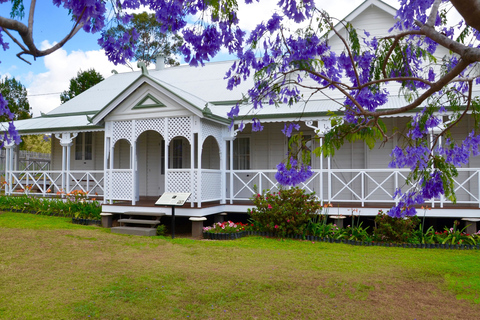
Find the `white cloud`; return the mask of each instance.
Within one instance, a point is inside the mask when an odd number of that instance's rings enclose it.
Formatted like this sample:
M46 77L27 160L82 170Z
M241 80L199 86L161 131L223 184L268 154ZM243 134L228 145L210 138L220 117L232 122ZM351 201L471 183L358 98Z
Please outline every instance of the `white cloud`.
M2 80L2 81L7 78L12 78L12 75L11 74L7 72L8 73L1 74L0 76L0 80Z
M93 68L100 73L106 78L111 75L111 70L115 69L120 72L131 71L126 66L116 66L108 60L103 50L87 51L74 51L67 53L64 49L60 49L44 58L44 64L47 71L43 73L37 74L29 73L25 78L29 83L27 87L29 95L29 100L34 116L40 115L40 112L46 113L60 105L60 93L68 89L70 79L74 77L80 69L84 71ZM42 47L50 46L49 42L43 41Z

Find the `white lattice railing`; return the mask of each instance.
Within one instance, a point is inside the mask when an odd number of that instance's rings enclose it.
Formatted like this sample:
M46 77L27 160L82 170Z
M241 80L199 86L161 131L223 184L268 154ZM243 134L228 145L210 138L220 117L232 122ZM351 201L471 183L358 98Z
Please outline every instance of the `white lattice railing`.
M103 197L104 193L104 171L71 171L68 173L60 171L11 171L6 179L7 189L12 194L22 194L26 191L32 194L38 194L44 196L60 193L69 193L74 190L80 190L86 193L87 197Z
M222 173L220 170L208 169L202 169L201 171L202 187L201 185L202 191L201 195L202 199L202 202L209 201L213 201L222 200Z
M327 202L336 203L355 203L361 206L368 204L383 203L394 204L397 200L392 198L396 189L402 188L405 193L405 181L409 173L409 169L334 169L314 170L313 177L298 186L310 192L316 192L317 196ZM277 191L280 186L274 177L276 170L235 170L227 174L228 197L230 201L237 200L247 200L256 192L266 191L273 192ZM466 204L474 204L480 206L480 168L457 168L459 175L454 180L457 203ZM452 203L444 198L429 201L432 207L446 203Z
M106 174L106 178L105 178L107 186L106 198L109 200L132 200L134 196L133 193L133 169L110 169Z
M166 192L191 192L191 195L189 199L191 203L198 201L198 188L196 176L196 171L189 169L168 169L167 176L167 186Z

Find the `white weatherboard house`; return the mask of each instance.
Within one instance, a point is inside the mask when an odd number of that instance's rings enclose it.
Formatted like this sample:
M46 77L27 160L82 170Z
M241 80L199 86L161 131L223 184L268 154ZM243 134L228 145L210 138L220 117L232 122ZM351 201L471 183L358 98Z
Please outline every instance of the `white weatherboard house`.
M176 215L191 216L202 216L226 212L246 212L255 186L260 190L277 190L279 186L274 177L277 164L284 159L287 151L287 139L281 132L284 121L297 121L305 135L313 136L317 132L321 133L329 122L327 111L336 109L338 104L328 99L315 97L306 104L300 103L291 108L287 106L269 106L254 113L261 121L265 129L258 133L251 133L249 124L243 132L235 130L228 129L229 123L226 114L252 84L247 81L233 91L226 90L225 74L232 62L209 63L204 67L193 68L188 66L164 68L159 64L154 70L115 74L83 93L41 117L15 122L20 134L52 134L52 159L50 171L15 171L12 147L7 145L6 194L18 194L27 186L33 186L32 191L45 196L61 191L84 190L91 198L104 199L104 212L120 213L125 211L160 212L170 215L170 207L154 207L155 200L165 192L192 192L187 205L176 210ZM386 210L396 202L392 197L396 188L402 186L408 173L408 169L394 170L388 167L390 151L398 143L394 139L381 148L369 149L364 142L346 143L332 158L314 158L311 163L314 173L311 179L299 186L310 191L315 191L322 200L334 204L329 213L348 213L349 208L360 208L360 215L375 215L379 208ZM428 217L478 217L480 204L480 159L472 159L468 167L460 168L455 188L459 202L452 211L451 204L444 199L436 199L429 204L433 209L427 212ZM367 0L345 18L358 28L368 30L375 35L385 35L394 22L395 9L380 1ZM403 128L412 115L393 116L385 121L391 127ZM474 122L470 119L453 129L453 134L460 137L473 130ZM386 108L398 107L404 102L395 89L391 89L391 97ZM342 48L339 39L332 35L330 45L334 48ZM246 114L249 107L244 107L240 113Z

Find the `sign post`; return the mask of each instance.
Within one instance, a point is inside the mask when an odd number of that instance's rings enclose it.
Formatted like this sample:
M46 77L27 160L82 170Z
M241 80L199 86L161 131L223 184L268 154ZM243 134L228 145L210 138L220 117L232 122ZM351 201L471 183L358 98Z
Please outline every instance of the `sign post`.
M170 192L166 192L159 198L155 204L155 205L159 205L170 206L172 210L172 220L171 225L172 235L172 239L174 239L175 235L175 207L178 206L183 206L188 199L190 197L191 193L184 193L176 192L178 193Z

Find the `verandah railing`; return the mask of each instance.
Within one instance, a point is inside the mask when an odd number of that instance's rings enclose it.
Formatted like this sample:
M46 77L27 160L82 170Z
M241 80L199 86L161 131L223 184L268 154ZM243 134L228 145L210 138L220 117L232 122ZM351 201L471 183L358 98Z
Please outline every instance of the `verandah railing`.
M10 171L5 178L5 187L6 193L13 194L21 194L26 192L34 194L40 194L44 196L69 193L75 190L80 190L85 193L87 197L104 197L104 170L90 171L81 171L73 170L68 172L56 171Z
M405 190L405 180L409 173L408 169L397 170L387 169L327 169L314 171L313 176L307 181L299 185L309 192L315 191L320 198L327 202L356 204L362 207L369 204L382 203L394 204L398 199L392 199L396 189L401 187ZM104 185L105 179L103 170L91 171L79 171L75 170L67 173L60 171L12 171L7 175L4 188L9 194L21 194L27 191L45 196L59 192L68 193L74 190L80 190L84 192L90 197L103 197L105 193ZM248 200L255 192L268 191L278 191L280 186L275 177L276 170L235 170L226 172L227 199L231 202L238 200ZM480 168L458 168L459 175L455 180L454 188L457 196L457 203L480 206ZM214 170L202 169L202 197L201 202L217 200L221 200L221 170ZM116 170L113 178L119 175L125 175L127 181L121 182L121 190L125 191L125 198L130 198L133 191L131 181L132 169ZM171 179L171 183L184 183L187 190L191 184L190 177L190 170L174 170L183 172L189 176L178 179ZM451 202L441 197L430 202L431 207L440 206ZM172 170L171 174L175 176L181 173ZM113 186L118 179L113 179Z
M334 169L326 170L314 170L313 176L307 181L298 186L310 192L315 192L320 199L330 203L345 203L356 204L362 207L369 204L381 203L394 204L399 200L393 198L396 189L401 188L405 193L405 182L410 169ZM275 192L281 187L274 177L276 170L235 170L227 173L227 196L231 203L236 200L247 200L256 192L268 191ZM462 204L476 205L480 207L480 168L457 168L459 175L455 178L454 188L457 198L457 203ZM442 207L446 203L452 203L443 197L429 202L432 207L438 206Z

